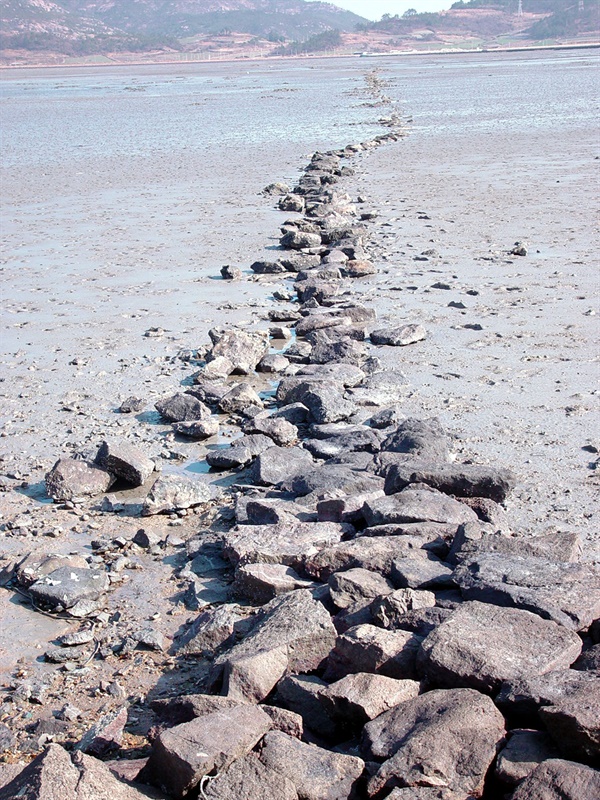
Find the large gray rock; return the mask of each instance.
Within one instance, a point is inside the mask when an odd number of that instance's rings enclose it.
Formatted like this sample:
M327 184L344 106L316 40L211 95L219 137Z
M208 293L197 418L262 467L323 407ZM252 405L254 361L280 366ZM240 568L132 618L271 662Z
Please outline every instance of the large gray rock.
M456 588L453 576L453 571L451 567L432 554L425 558L418 556L409 556L397 559L393 564L392 571L392 580L395 585L400 588L425 589Z
M180 475L172 474L170 475L161 475L153 485L144 501L141 512L143 516L149 516L181 509L186 509L209 502L216 496L215 490L201 480L196 480Z
M81 497L93 497L108 491L116 479L115 475L93 463L76 459L64 458L57 461L45 477L45 486L47 495L57 501L63 501Z
M231 699L219 696L202 694L194 694L192 695L177 695L173 697L151 701L150 706L164 728L169 728L215 712L231 708L239 704Z
M382 627L388 629L407 629L397 623L404 618L408 612L435 607L436 598L432 591L420 590L415 590L408 588L402 588L388 594L380 596L373 600L370 606L371 613L374 621Z
M178 393L170 397L162 399L155 403L155 407L164 418L172 422L177 422L201 420L209 418L211 414L210 409L202 402L198 398L186 393Z
M357 366L345 363L334 364L318 365L314 364L302 366L296 374L296 380L315 379L332 383L337 383L344 387L353 387L358 385L363 381L366 376L364 371ZM340 313L349 315L354 320L357 308L345 309L341 312L331 311L332 314Z
M514 474L506 469L466 464L421 462L420 460L408 460L403 463L391 464L386 472L385 494L392 494L400 491L410 484L423 483L445 493L463 497L486 497L498 502L503 502L510 491L514 488L516 481Z
M302 588L314 588L318 585L301 578L295 570L283 564L255 563L247 563L237 567L235 576L234 587L235 594L250 601L257 606L268 602L278 595Z
M310 450L318 458L329 458L347 452L367 452L374 453L379 450L379 437L375 431L363 426L339 425L337 430L327 431L330 426L312 426L310 433L316 438L304 440L304 447Z
M298 437L298 430L296 426L284 419L269 417L263 418L259 416L245 423L243 428L245 433L252 433L263 434L269 437L277 445L283 447L288 447L297 441Z
M29 591L34 601L44 607L54 609L70 609L82 600L95 600L110 587L108 574L104 571L63 566L45 575L30 586Z
M236 761L225 771L213 778L203 790L203 800L259 800L298 800L298 796L295 786L290 780L280 773L270 769L261 762L255 753L251 753Z
M498 756L496 767L496 776L505 783L511 786L516 786L534 770L539 764L548 759L557 758L559 754L550 737L545 732L533 730L518 730L512 730L509 741Z
M374 499L365 503L363 514L368 526L426 521L441 523L458 524L477 521L477 516L474 511L464 504L436 490L419 489L408 487L398 493Z
M581 542L578 535L570 532L554 531L544 535L534 536L508 536L497 533L487 533L477 524L467 524L459 528L452 544L447 560L452 563L459 563L472 560L482 554L493 553L512 556L545 558L551 561L578 562L581 551Z
M378 674L398 679L416 679L416 656L422 639L407 631L390 631L368 624L362 624L351 628L337 638L328 660L325 675L326 681L336 681L349 674L365 672Z
M241 641L216 660L212 676L213 686L223 677L223 695L246 701L259 702L265 699L284 674L310 672L318 668L329 653L335 642L336 633L330 617L324 606L313 598L309 590L301 589L276 598L261 609L252 628Z
M376 407L388 405L400 402L410 392L408 381L405 375L398 370L388 370L372 373L359 387L348 389L348 396L359 405Z
M248 383L244 382L236 385L220 398L218 403L220 410L228 414L237 413L244 413L248 408L255 407L262 408L263 404L261 399L255 390Z
M129 483L134 486L140 486L145 483L154 471L154 462L136 447L126 443L115 444L104 441L98 450L95 460L100 467Z
M560 759L550 759L541 763L520 785L512 796L512 800L589 800L600 797L600 772L584 765Z
M412 680L402 680L369 673L355 673L346 676L321 691L320 702L332 718L346 728L351 730L361 727L384 712L417 696L420 690L419 682Z
M587 628L600 614L600 570L593 565L550 561L542 558L513 556L491 553L478 555L470 561L465 561L455 569L454 577L465 598L528 610L577 631Z
M346 363L359 365L365 360L367 352L366 347L361 341L357 341L353 338L346 338L344 327L315 332L311 337L314 341L310 355L310 361L315 364ZM332 341L332 336L327 336L323 334L339 330L339 337ZM348 332L354 329L347 328Z
M545 620L527 611L499 607L477 602L469 602L458 607L449 618L427 636L422 645L418 660L420 672L430 685L438 687L470 687L488 692L497 691L503 682L568 667L581 651L581 640L575 633L551 621Z
M304 472L313 466L313 459L309 452L299 447L285 447L271 446L259 455L252 466L249 476L251 482L258 485L276 485L287 480L291 480L294 476Z
M223 356L229 359L233 366L233 372L241 374L248 374L254 371L261 358L268 353L269 347L268 331L245 331L234 329L229 329L222 331L211 330L209 333L214 344L208 355L208 361L212 360L219 356Z
M108 800L143 800L151 795L144 792L141 787L136 788L117 779L106 765L92 757L79 752L70 754L58 744L51 744L14 778L0 789L0 800Z
M339 609L345 609L359 603L366 604L377 596L389 594L395 590L393 584L379 573L361 568L352 568L342 572L337 572L330 576L329 581L330 595L332 600Z
M325 465L300 472L294 476L281 482L281 488L297 496L304 496L312 492L316 492L323 496L340 496L340 492L347 495L377 492L383 488L383 480L379 477L368 472L345 464L325 464Z
M231 603L211 608L201 613L175 644L175 652L179 655L191 655L205 657L209 657L234 634L235 624L242 619L239 613L239 607Z
M440 462L447 461L449 453L447 436L439 422L436 418L425 420L410 418L403 421L382 443L382 450L403 454L409 454L414 457Z
M398 557L419 551L427 542L426 538L415 536L380 536L376 537L361 536L357 538L324 548L319 552L306 558L304 569L309 575L322 581L326 581L335 572L356 568L361 568L379 572L385 577L391 577L393 563Z
M308 248L318 247L321 243L321 236L318 234L305 232L298 230L292 230L280 237L280 243L283 248L289 249L300 250Z
M187 438L202 440L212 437L218 433L220 428L219 421L215 418L208 418L210 419L173 423L173 430L178 434Z
M477 796L481 792L486 773L504 737L504 719L489 698L473 690L457 689L447 691L435 690L403 703L368 723L363 730L362 749L366 759L386 759L378 771L371 779L368 786L369 796L374 796L386 788L416 786L445 787L463 797L471 793Z
M409 324L400 326L384 328L372 331L370 337L372 342L377 345L404 346L423 340L427 337L427 332L423 325L417 324Z
M319 550L339 542L344 535L354 529L345 524L322 522L315 523L287 520L280 523L269 525L239 525L223 535L222 539L226 557L236 566L240 561L282 564L298 569L302 567L305 557L314 555Z
M540 718L561 752L565 757L583 761L596 766L600 765L600 685L600 674L599 679L585 696L572 696L558 700L555 704L541 707L538 712Z
M276 699L277 703L301 716L303 720L303 725L322 737L329 738L334 736L336 732L336 726L332 719L327 712L322 700L322 695L329 685L316 676L296 675L287 675L277 683Z
M506 716L515 720L518 724L539 727L541 721L538 712L541 707L573 703L585 704L588 697L598 698L600 691L600 677L597 673L580 672L573 669L564 669L546 673L542 675L525 677L504 683L495 701Z
M320 386L316 386L302 394L299 399L309 410L312 420L319 424L330 423L348 419L355 411L355 405L344 398L343 394L333 386L324 383Z
M65 555L44 551L36 551L29 554L21 561L17 564L15 572L15 577L21 586L28 587L36 581L62 567L88 569L89 566L85 558L81 555Z
M177 797L183 797L198 785L203 777L215 771L221 772L237 759L248 754L271 727L270 717L258 707L244 704L211 713L163 731L154 741L152 751L147 767L147 772L164 791Z
M237 440L228 447L220 447L207 453L206 460L210 467L219 471L234 469L244 466L250 462L254 457L251 449L243 444L239 444Z
M364 763L360 758L336 753L311 745L305 744L279 731L273 731L265 736L264 744L260 756L261 761L270 769L279 773L293 783L301 800L356 800L356 784L364 769Z

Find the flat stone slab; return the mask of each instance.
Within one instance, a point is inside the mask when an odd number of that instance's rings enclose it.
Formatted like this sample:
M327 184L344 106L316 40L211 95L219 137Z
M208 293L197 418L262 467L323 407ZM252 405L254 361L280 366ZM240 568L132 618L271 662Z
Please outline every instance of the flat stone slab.
M348 495L374 492L383 489L384 480L380 477L360 469L353 469L350 465L333 463L320 466L313 465L310 469L303 470L290 479L282 480L280 487L296 496L304 496L313 492L325 495L332 493L342 493Z
M472 560L464 562L455 569L454 577L465 598L528 610L576 631L585 629L600 616L600 570L593 565L551 561L540 558L491 553L478 555Z
M161 732L154 742L147 769L164 791L177 797L183 797L199 784L204 776L214 771L221 772L239 758L248 754L271 727L270 717L257 706L249 705L240 705L209 714Z
M276 563L295 568L301 567L305 558L313 556L321 550L339 542L343 536L354 529L344 524L329 522L319 522L311 523L295 520L282 522L271 525L239 525L222 536L225 556L235 565L241 561L248 562Z
M355 796L356 783L364 769L364 762L359 758L332 752L316 746L306 744L279 731L273 731L265 736L263 748L260 755L261 762L270 769L276 771L294 784L300 798L304 800L352 800Z
M427 332L424 326L417 324L407 324L405 325L378 329L371 332L370 337L372 342L377 345L404 346L423 340L427 337Z
M461 524L469 522L477 522L477 514L466 505L436 490L414 489L409 487L398 493L375 499L366 502L363 509L363 515L368 526L422 522L430 522L450 524Z
M389 434L380 446L383 451L389 451L399 454L409 454L413 457L439 462L447 461L449 456L449 448L447 436L437 418L428 419L408 418L399 424L395 431Z
M403 703L368 723L363 730L361 749L366 760L387 759L368 783L368 795L372 797L395 787L426 786L447 788L462 797L472 794L477 796L482 789L486 773L504 736L504 720L490 698L470 689L433 690Z
M390 494L400 491L410 484L424 483L442 492L463 497L487 497L501 504L516 484L516 476L507 469L467 464L422 462L408 460L404 463L392 464L386 472L385 493Z
M278 595L302 588L316 588L316 584L301 578L295 570L283 564L255 563L247 563L238 567L235 574L234 589L236 594L258 605L268 602Z
M116 479L115 475L93 463L76 459L64 458L57 461L45 477L45 486L47 495L58 502L80 497L93 497L104 493L112 486Z
M249 473L249 480L255 484L265 486L277 485L284 481L292 479L296 475L312 468L313 458L308 451L298 447L288 447L272 446L264 450L256 459Z
M104 571L63 566L42 577L29 587L29 591L34 601L44 607L69 609L82 600L95 600L109 588L108 574Z
M490 553L521 557L536 557L559 562L578 562L581 552L581 541L578 535L572 532L554 531L544 535L534 536L508 536L497 533L485 533L477 524L460 527L453 541L447 560L453 563L468 562L483 554Z
M517 720L520 725L528 725L539 727L541 721L539 715L539 708L552 705L559 706L563 703L572 701L585 704L586 698L600 695L600 675L592 672L582 672L572 669L563 669L546 673L542 675L525 677L505 682L496 698L497 706L511 719Z
M393 564L398 557L420 551L427 543L427 539L423 537L406 535L408 536L359 536L352 540L340 542L332 546L325 547L319 552L306 558L304 565L304 569L307 574L320 580L325 581L335 572L358 567L378 572L385 577L391 577Z
M498 607L478 602L468 602L458 607L447 621L443 622L424 639L418 658L419 672L431 686L448 688L459 687L470 687L487 692L498 691L503 681L536 675L567 667L577 658L582 646L581 639L572 631L524 610Z
M209 502L216 497L218 493L208 485L200 480L194 480L185 476L173 475L162 475L156 480L144 501L141 512L143 516L149 516L181 509L186 509Z

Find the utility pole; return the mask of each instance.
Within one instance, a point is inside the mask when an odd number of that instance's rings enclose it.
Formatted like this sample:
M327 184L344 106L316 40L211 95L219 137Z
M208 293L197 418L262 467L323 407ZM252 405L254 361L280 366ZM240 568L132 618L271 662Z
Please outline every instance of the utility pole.
M522 18L523 14L522 0L519 0L518 7L517 16Z

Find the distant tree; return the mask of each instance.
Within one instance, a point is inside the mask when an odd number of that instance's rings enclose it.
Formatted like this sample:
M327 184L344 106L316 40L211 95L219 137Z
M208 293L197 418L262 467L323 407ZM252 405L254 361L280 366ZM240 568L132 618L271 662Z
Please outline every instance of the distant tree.
M413 8L410 8L405 11L403 15L403 18L405 18L418 15L417 14L417 10Z

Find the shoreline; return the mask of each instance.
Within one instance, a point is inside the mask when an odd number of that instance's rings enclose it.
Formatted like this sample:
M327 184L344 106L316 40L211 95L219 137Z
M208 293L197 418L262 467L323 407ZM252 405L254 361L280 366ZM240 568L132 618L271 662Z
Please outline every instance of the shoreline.
M318 59L334 59L418 56L485 55L517 52L522 53L540 51L558 51L596 49L600 48L600 42L549 45L518 46L476 49L443 49L427 51L417 51L413 50L375 53L366 52L361 53L334 54L320 53L309 56L265 56L261 57L247 56L240 56L236 58L218 58L194 59L189 61L173 60L147 61L135 61L88 64L55 64L51 63L29 64L0 64L0 70L70 68L156 66L161 64L182 66L189 64L222 63L255 63L312 61Z

